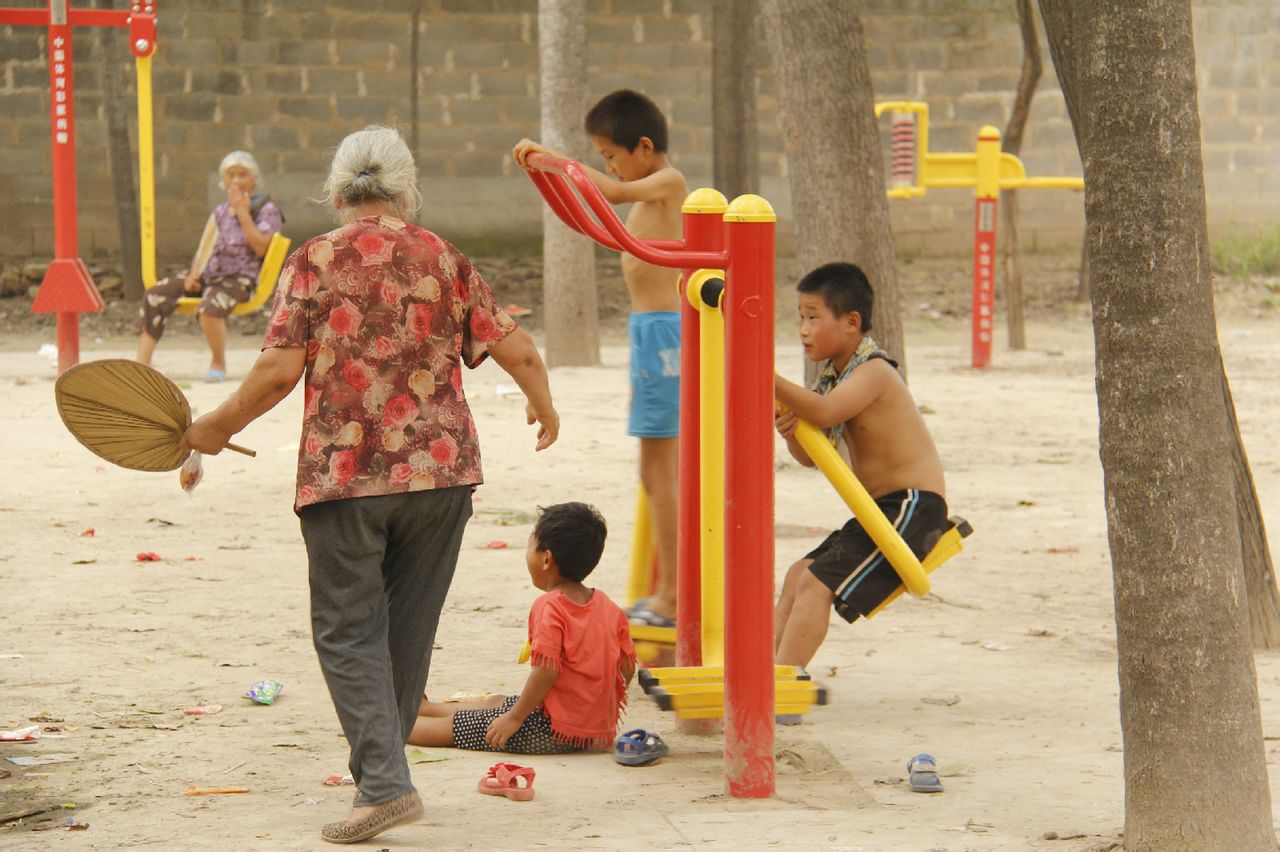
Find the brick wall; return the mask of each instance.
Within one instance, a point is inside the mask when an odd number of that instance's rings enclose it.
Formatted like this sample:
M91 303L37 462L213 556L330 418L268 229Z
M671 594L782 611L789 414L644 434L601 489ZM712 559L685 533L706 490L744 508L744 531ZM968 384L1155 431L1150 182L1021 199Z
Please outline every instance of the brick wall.
M215 169L225 151L242 146L256 152L269 190L286 211L290 235L303 238L328 227L328 215L314 203L332 149L345 133L375 121L409 128L413 114L412 19L418 10L416 152L423 172L424 224L454 238L513 241L538 234L539 200L509 160L510 145L538 127L536 0L368 0L360 5L302 0L160 0L160 49L155 62L158 233L161 263L186 260L211 203L219 199ZM1022 59L1018 31L1009 0L867 0L863 18L877 98L929 101L932 150L971 150L980 124L1006 124ZM1195 15L1210 215L1215 227L1243 228L1280 221L1280 7L1272 0L1199 0ZM693 186L709 183L711 171L710 90L711 0L593 0L589 5L590 97L627 85L651 94L671 119L674 158ZM47 256L53 247L45 34L40 28L0 27L0 197L0 260ZM81 253L89 259L118 251L98 75L103 61L133 66L122 31L76 31L76 87ZM903 252L962 250L969 244L972 206L968 192L953 190L893 203L896 243ZM1052 66L1047 64L1025 140L1022 157L1032 175L1079 174L1078 157ZM1080 196L1055 190L1023 193L1026 237L1034 247L1077 245L1083 220ZM762 40L758 96L763 192L779 209L785 234L789 204L773 82ZM43 7L43 0L5 0L6 5Z

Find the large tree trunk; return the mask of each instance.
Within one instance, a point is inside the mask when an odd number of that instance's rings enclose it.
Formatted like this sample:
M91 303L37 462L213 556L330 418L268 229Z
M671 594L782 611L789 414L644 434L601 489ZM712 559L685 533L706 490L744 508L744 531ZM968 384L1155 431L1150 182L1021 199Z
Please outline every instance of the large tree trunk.
M1034 93L1042 73L1042 60L1031 0L1015 0L1023 47L1023 60L1021 74L1009 123L1003 137L1003 150L1014 155L1019 155ZM1026 349L1024 294L1019 242L1019 204L1017 190L1004 191L1005 248L1004 252L1006 295L1008 318L1008 338L1010 350Z
M777 84L779 112L790 182L798 258L803 272L832 261L853 261L866 272L876 294L871 335L906 368L906 354L878 127L874 114L874 97L857 9L845 0L762 0L762 11Z
M1225 407L1230 425L1232 446L1231 455L1238 529L1241 537L1242 557L1248 603L1250 629L1253 646L1259 649L1274 649L1280 646L1280 593L1278 593L1272 560L1254 482L1245 452L1230 388L1225 378L1225 368L1220 365L1224 376L1223 387Z
M755 0L728 0L713 4L712 43L712 107L714 187L731 199L743 194L759 192L759 165L756 100L755 21Z
M134 157L130 141L130 102L123 74L133 64L129 62L131 55L123 38L117 38L101 26L95 34L105 115L107 125L108 167L111 173L122 269L123 296L130 300L141 300L144 290L141 267L141 230L137 192L134 183ZM95 8L111 9L113 0L95 0Z
M600 363L600 345L593 242L569 229L543 204L545 349L547 366L588 366ZM586 33L584 0L539 0L538 28L540 66L541 140L547 147L565 152L577 160L584 160L587 152L586 137L581 124L586 111Z
M1269 791L1245 599L1232 473L1221 461L1231 449L1211 286L1190 0L1163 0L1118 4L1103 0L1040 0L1049 42L1084 162L1086 216L1100 422L1100 442L1115 590L1126 792L1126 849L1274 850Z

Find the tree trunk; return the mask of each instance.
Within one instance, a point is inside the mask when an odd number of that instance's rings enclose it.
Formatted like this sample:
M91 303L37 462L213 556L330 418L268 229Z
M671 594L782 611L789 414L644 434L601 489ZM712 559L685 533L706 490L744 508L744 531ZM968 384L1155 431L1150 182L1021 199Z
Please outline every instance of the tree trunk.
M123 74L133 64L129 62L132 56L124 40L114 37L106 27L99 27L95 34L107 131L108 167L111 173L122 269L122 295L129 300L141 300L144 290L141 267L141 229L137 192L134 181L134 156L130 141L130 102ZM112 0L95 0L94 8L107 9L112 8Z
M1224 401L1232 436L1231 457L1236 500L1237 524L1241 536L1242 556L1247 593L1250 629L1253 647L1259 649L1274 649L1280 646L1280 597L1278 593L1272 560L1254 482L1245 452L1231 392L1225 377L1225 368L1219 363L1224 375L1223 387Z
M714 186L729 199L748 193L759 193L759 165L756 100L755 21L755 0L729 0L713 4L712 41L712 107Z
M762 11L777 85L779 112L790 182L798 258L803 273L833 260L857 263L867 275L876 294L871 334L906 370L906 356L880 139L874 112L874 97L857 9L845 0L762 0Z
M1078 272L1076 296L1076 301L1084 302L1090 299L1089 271L1088 262L1088 246L1087 239L1082 239L1081 257Z
M592 241L567 228L547 206L543 204L545 349L548 367L599 365L600 349L594 251ZM584 0L538 0L541 118L541 140L548 148L565 152L574 159L583 160L587 152L586 137L581 124L586 111L586 29Z
M1003 151L1019 156L1031 104L1043 67L1031 0L1016 0L1015 5L1020 27L1023 49L1023 60L1020 78L1010 119L1003 138ZM1004 192L1005 247L1004 251L1006 296L1008 316L1008 339L1011 350L1022 350L1026 348L1023 281L1019 245L1019 207L1017 190Z
M1100 422L1100 447L1114 578L1125 768L1126 849L1268 850L1276 847L1246 606L1234 482L1222 460L1231 450L1211 285L1190 0L1149 0L1140 4L1118 4L1105 0L1040 0L1049 42L1084 163L1086 216Z

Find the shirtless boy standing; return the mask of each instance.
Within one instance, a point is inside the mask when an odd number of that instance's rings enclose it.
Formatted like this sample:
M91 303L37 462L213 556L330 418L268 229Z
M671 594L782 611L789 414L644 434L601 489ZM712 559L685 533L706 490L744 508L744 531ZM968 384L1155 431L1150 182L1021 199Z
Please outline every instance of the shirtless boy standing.
M798 417L825 431L834 444L845 443L853 471L917 557L925 555L948 525L944 478L940 458L915 401L889 356L870 337L873 295L863 271L849 263L832 263L813 270L797 284L801 338L806 358L821 365L815 390L807 390L775 374L775 397L786 409L774 421L795 460L811 468L814 464L794 437ZM831 607L849 623L871 612L901 581L856 518L851 520L789 568L775 612L776 663L807 666L826 636Z
M629 613L632 623L666 627L673 626L676 610L677 484L680 330L678 271L645 263L624 253L620 263L630 298L631 381L632 395L628 433L640 439L640 478L651 505L658 563L658 578L654 595L636 603ZM681 206L688 192L683 175L667 161L668 135L665 117L649 98L632 90L618 90L600 100L588 113L584 128L605 162L608 175L587 166L583 167L610 204L633 203L626 221L628 231L640 239L680 240L682 233ZM517 164L527 169L526 156L538 152L568 159L526 138L512 150Z

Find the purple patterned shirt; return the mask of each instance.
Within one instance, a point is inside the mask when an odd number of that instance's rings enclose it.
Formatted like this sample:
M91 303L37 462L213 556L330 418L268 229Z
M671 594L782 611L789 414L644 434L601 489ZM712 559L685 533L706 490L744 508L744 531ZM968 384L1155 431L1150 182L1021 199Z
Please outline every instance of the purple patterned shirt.
M228 202L223 202L216 207L213 213L218 231L217 239L208 263L203 272L203 278L210 279L240 275L256 280L262 262L249 245L238 219ZM255 221L258 230L268 237L280 231L283 223L282 215L273 201L268 200L261 208Z

